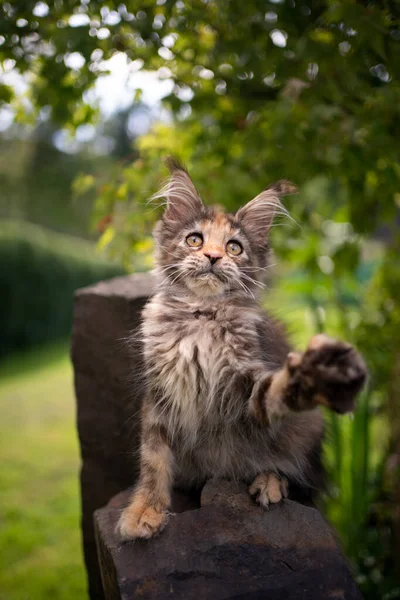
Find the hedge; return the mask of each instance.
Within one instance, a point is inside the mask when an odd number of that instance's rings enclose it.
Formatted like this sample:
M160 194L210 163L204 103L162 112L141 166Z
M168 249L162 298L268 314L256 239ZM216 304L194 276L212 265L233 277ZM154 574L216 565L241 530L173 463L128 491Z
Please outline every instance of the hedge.
M80 239L56 233L28 223L11 221L0 221L0 356L47 341L69 335L71 329L73 293L76 289L123 273L122 268L109 263L97 256L93 245Z

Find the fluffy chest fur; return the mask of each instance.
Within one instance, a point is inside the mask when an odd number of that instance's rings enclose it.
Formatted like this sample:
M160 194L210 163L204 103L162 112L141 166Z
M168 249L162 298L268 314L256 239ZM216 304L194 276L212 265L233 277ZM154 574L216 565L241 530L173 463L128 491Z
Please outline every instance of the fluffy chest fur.
M261 366L262 358L258 330L262 317L256 304L247 306L224 301L214 302L191 301L168 297L160 292L149 302L144 311L142 331L148 382L151 389L156 390L159 411L168 419L171 433L179 429L198 433L201 423L216 427L222 419L235 419L240 408L235 399L236 395L242 394L243 383L240 379L241 374Z

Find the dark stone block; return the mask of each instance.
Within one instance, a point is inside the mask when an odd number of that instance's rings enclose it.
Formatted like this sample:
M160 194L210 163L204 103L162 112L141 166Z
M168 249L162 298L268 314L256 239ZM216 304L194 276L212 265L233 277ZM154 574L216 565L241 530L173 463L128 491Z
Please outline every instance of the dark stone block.
M210 481L203 490L201 508L172 515L166 528L160 535L150 540L121 543L114 530L122 507L127 503L129 492L119 494L109 505L95 512L98 547L106 598L128 600L135 598L158 600L169 598L188 600L256 599L267 598L271 600L361 600L360 595L329 528L317 510L286 500L267 511L253 503L243 485L227 482Z
M72 348L77 404L77 420L82 459L81 480L82 524L84 552L89 581L89 589L92 600L103 599L102 588L96 553L93 525L93 511L109 502L110 498L133 483L136 477L137 465L135 455L138 445L138 432L137 419L142 393L139 376L142 371L141 348L137 345L127 346L126 336L138 327L142 308L153 288L152 276L145 274L138 274L130 277L120 277L77 291L75 297Z

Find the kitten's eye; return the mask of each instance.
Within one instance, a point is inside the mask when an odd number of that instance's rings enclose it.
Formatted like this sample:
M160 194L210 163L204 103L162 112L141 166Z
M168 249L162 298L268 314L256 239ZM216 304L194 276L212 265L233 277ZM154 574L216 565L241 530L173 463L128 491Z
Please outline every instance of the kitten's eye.
M232 240L228 242L226 247L229 254L236 256L240 255L243 251L243 249L240 243Z
M186 242L190 247L197 248L201 247L203 243L203 236L199 233L192 233L186 237Z

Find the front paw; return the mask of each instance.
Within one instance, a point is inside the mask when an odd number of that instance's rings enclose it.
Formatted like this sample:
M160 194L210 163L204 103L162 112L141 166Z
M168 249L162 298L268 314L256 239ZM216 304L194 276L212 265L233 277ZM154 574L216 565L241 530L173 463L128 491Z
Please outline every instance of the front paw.
M160 507L153 506L149 503L144 494L139 493L133 497L132 501L123 511L117 524L116 530L119 535L125 540L141 538L148 539L161 531L165 527L168 518L168 514L167 510Z
M249 488L250 495L254 497L257 503L266 508L271 504L279 503L282 499L288 497L288 480L284 477L280 477L273 473L263 473L258 475L252 484Z
M350 344L332 339L322 334L312 337L305 354L290 353L287 364L290 376L288 402L290 406L291 397L297 397L304 406L294 408L311 408L316 405L324 405L336 412L343 414L354 410L356 396L366 382L367 372L365 364L361 356Z

